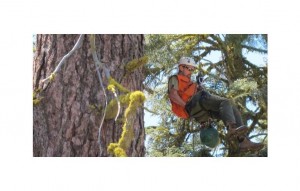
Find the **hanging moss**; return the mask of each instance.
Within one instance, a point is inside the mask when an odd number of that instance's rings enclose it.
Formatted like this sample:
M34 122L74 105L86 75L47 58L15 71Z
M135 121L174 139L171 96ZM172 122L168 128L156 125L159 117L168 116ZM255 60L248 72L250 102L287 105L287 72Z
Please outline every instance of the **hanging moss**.
M133 60L126 64L125 69L126 71L131 72L132 72L137 68L147 63L149 59L148 58L147 56L143 56L143 57L137 59L133 59Z
M116 117L118 110L117 100L115 99L114 99L110 101L107 107L105 118L106 120L113 119ZM120 104L121 106L125 106L129 105L129 102L130 98L129 100L130 93L127 94L123 95L120 95L118 98L120 102Z
M111 77L110 76L109 81L108 90L113 91L114 93L116 87L120 92L126 93L129 93L130 91L124 87Z
M136 111L138 107L142 105L145 100L145 97L143 93L139 91L131 92L113 79L114 78L110 78L109 81L108 90L114 93L116 93L116 88L121 92L126 93L128 93L127 94L119 96L118 98L120 103L120 105L124 106L128 105L124 115L124 121L125 121L122 127L122 133L118 143L113 143L109 144L108 149L107 147L108 152L115 156L120 157L124 157L128 155L126 155L126 151L130 146L131 142L134 138L133 125L134 120ZM118 110L118 104L116 99L110 101L108 105L105 119L113 119L116 117Z
M125 112L124 117L125 115L125 122L122 128L122 134L118 142L119 143L111 143L108 147L108 152L114 155L115 156L127 156L126 154L126 150L130 147L131 141L132 141L134 137L133 126L134 121L137 108L143 104L145 100L146 99L144 94L140 91L136 91L129 94L129 105Z

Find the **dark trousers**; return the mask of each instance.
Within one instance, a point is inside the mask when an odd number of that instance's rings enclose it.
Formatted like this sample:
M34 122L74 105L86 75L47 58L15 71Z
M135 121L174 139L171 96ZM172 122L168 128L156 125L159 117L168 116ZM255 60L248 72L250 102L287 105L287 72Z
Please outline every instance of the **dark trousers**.
M191 118L195 118L198 122L205 122L210 118L212 118L221 119L227 127L228 122L229 123L235 123L238 127L244 124L243 123L240 113L233 103L228 99L215 95L209 94L209 93L205 91L201 91L196 93L186 105L185 109L186 109L189 114Z

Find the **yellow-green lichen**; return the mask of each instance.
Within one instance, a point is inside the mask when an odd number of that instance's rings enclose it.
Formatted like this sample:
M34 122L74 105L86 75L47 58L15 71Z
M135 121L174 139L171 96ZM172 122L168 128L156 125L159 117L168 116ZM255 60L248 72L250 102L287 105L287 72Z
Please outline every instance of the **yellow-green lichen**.
M101 115L102 108L101 105L97 106L96 104L90 104L88 107L91 112L95 112L96 114L97 115Z
M95 34L90 34L89 37L91 47L91 51L95 51L96 47L95 46Z
M116 92L115 87L116 86L111 84L109 85L108 85L107 89L112 92L115 93Z
M34 90L33 93L33 105L35 106L39 105L41 101L43 98L44 97L40 97L39 94L41 91L41 89L36 89L38 90Z
M114 153L114 151L119 145L116 143L110 143L107 149L108 152L110 153Z
M124 87L111 77L109 79L109 84L107 88L107 89L115 94L116 93L116 89L117 89L121 92L126 93L128 93L124 95L120 95L118 98L119 101L122 106L127 105L129 105L129 101L130 91ZM118 112L118 104L116 99L114 99L110 101L107 107L105 118L106 120L113 119L115 118Z
M129 99L130 101L129 106L126 110L125 113L125 117L129 116L131 114L136 112L134 111L138 108L137 107L142 105L143 102L144 104L145 99L146 99L144 94L140 91L136 91L131 93Z
M113 119L116 117L118 108L117 103L118 102L114 99L112 100L111 100L107 106L106 112L105 114L105 118L106 120Z
M115 156L120 157L127 157L127 154L126 153L122 148L118 147L114 150Z
M117 100L116 99L112 99L114 100L111 100L107 106L106 115L105 113L105 118L106 120L113 119L116 117L118 110ZM125 106L129 105L129 101L130 93L127 94L123 95L120 95L118 98L121 106Z
M143 56L143 57L136 59L134 59L128 63L127 63L125 67L126 71L132 72L137 68L147 63L149 59L148 58L147 56Z
M125 93L129 93L130 91L124 87L111 77L109 78L109 82L108 89L111 91L115 91L115 87L116 88L121 92Z
M33 99L33 105L36 106L40 104L41 100L42 99Z
M136 91L129 94L129 105L126 110L124 115L125 119L125 122L122 128L122 133L118 143L111 143L108 147L108 152L114 155L115 156L128 156L126 155L126 151L130 146L132 139L133 141L134 136L133 125L136 113L137 108L142 105L145 100L146 99L144 94L140 91Z
M53 82L55 78L56 74L55 73L51 73L49 78L50 82Z

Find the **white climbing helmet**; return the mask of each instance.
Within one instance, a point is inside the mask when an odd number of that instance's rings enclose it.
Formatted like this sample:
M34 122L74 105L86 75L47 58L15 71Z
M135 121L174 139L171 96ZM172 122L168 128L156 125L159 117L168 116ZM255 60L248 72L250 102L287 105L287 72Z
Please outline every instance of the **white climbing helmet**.
M178 66L182 65L186 65L191 66L197 68L197 66L195 62L192 58L188 57L183 57L179 60L178 65Z

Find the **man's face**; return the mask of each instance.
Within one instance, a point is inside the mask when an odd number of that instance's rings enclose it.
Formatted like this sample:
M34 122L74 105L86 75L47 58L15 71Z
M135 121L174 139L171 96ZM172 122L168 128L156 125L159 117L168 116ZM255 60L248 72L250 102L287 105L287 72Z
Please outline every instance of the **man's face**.
M190 79L191 75L195 69L196 68L191 66L185 65L180 65L181 69L181 70L185 76L189 77Z

